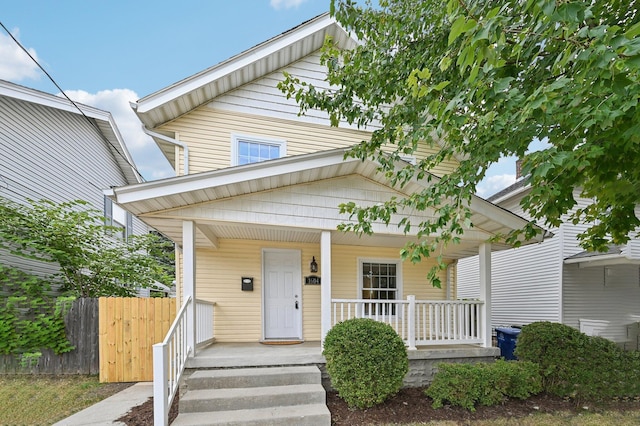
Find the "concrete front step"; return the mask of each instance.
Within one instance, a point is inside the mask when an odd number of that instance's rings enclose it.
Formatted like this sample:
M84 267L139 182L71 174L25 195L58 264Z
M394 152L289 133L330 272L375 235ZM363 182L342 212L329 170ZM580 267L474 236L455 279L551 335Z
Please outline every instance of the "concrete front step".
M241 388L309 384L316 384L321 383L321 377L319 369L314 366L296 366L292 367L250 368L215 370L199 370L193 373L187 380L187 386L189 390L206 389Z
M285 425L308 426L331 426L331 416L327 406L323 404L312 404L239 410L192 413L180 413L171 425L174 426L227 425L232 426L268 426Z
M319 404L326 404L326 393L321 384L305 384L297 385L239 388L190 390L180 398L179 409L180 413L197 412L223 411L298 405Z

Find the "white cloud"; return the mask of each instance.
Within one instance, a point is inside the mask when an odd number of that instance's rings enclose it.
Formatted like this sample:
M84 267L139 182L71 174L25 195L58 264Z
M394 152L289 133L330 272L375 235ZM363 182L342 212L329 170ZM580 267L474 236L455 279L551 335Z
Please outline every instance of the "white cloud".
M270 0L270 6L277 10L284 9L295 8L299 7L302 3L306 2L308 0Z
M488 176L484 179L477 185L476 190L476 194L481 197L486 198L496 193L512 184L516 181L516 174L503 174L499 175Z
M41 78L42 74L35 62L21 49L9 35L0 34L0 79L11 81L38 80ZM38 60L35 49L27 49L33 58ZM11 33L18 39L18 30L15 30Z
M128 103L140 99L136 92L129 89L102 90L95 94L80 90L74 90L65 92L72 100L104 110L111 113L128 149L132 156L137 168L146 180L154 180L176 175L169 164L152 139L142 131L141 124Z

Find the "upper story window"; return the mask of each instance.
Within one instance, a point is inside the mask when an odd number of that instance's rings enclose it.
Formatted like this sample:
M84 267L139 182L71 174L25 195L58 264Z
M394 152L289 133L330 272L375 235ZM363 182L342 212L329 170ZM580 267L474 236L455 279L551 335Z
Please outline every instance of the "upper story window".
M133 226L132 215L121 207L113 202L111 199L105 196L104 199L104 213L106 225L112 226L116 228L114 235L115 236L123 240L127 240L133 233Z
M286 142L282 140L250 136L238 135L232 135L231 156L231 165L240 165L259 162L272 159L280 158L286 156Z

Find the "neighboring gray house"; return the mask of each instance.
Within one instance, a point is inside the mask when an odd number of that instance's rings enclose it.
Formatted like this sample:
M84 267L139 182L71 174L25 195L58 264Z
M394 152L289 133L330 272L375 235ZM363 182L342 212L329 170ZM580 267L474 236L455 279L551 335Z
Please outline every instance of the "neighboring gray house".
M148 232L148 226L103 196L103 190L111 187L137 183L141 181L133 167L133 162L110 112L79 104L74 105L65 98L38 91L0 80L0 150L3 160L0 166L0 196L23 204L28 199L38 200L43 199L59 202L81 199L89 202L95 208L105 212L115 226L121 226L123 234L140 234ZM2 252L0 256L0 263L41 275L55 271L55 265L28 260Z
M640 240L637 235L626 245L611 247L608 253L587 253L580 247L576 236L586 229L586 225L574 225L564 222L559 228L550 230L555 236L540 243L492 254L492 325L497 326L522 325L537 321L548 321L564 323L591 335L599 335L629 347L638 348L638 322L640 318ZM478 256L460 260L457 266L458 281L457 298L462 299L478 298ZM521 180L488 199L499 206L523 217L528 217L520 206L520 201L531 189ZM580 207L586 204L588 200L576 198Z

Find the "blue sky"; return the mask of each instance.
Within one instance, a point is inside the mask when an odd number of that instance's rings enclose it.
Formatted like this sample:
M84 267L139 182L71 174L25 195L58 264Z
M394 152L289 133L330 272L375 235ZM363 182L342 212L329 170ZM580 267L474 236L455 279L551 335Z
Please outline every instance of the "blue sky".
M89 0L22 0L3 4L0 14L0 21L40 63L68 95L74 100L106 110L112 113L139 169L148 181L172 175L171 169L151 140L141 132L139 122L129 107L129 103L203 70L328 10L330 0L185 0L178 2L139 0L113 0L100 2ZM32 88L55 94L60 92L4 31L0 29L0 78ZM505 159L491 169L491 173L478 192L487 197L515 181L514 159Z

